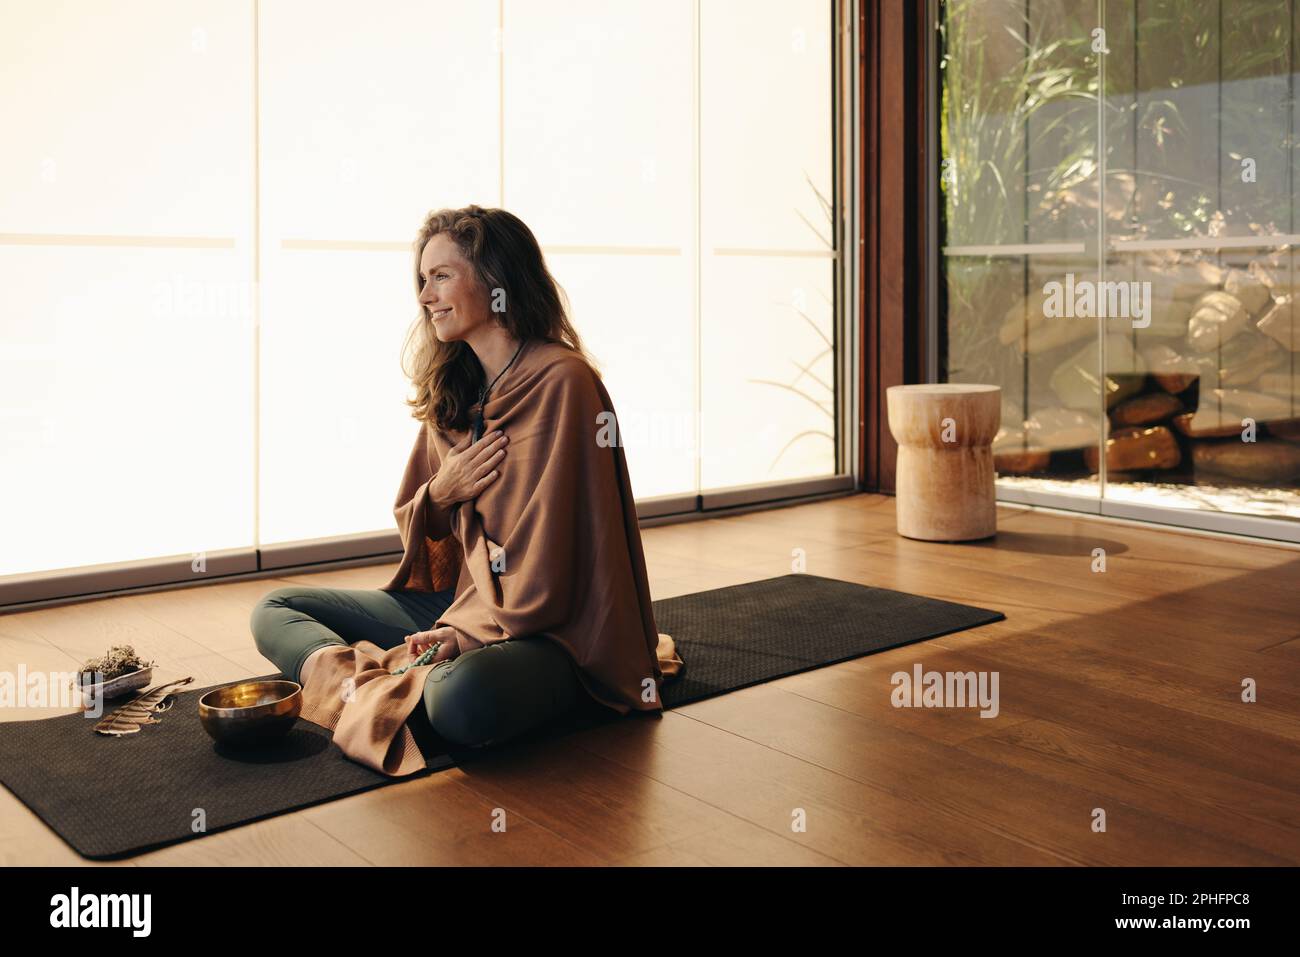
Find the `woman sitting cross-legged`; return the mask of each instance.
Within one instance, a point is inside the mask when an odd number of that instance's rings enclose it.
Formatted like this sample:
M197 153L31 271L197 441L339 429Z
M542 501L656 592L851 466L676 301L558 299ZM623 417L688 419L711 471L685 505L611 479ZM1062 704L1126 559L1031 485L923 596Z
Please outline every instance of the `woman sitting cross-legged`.
M330 728L346 755L387 774L406 774L424 767L406 720L423 720L449 744L477 747L506 741L581 705L603 706L616 712L661 712L660 687L683 667L670 636L657 633L631 486L612 401L568 318L535 238L524 222L504 210L469 207L430 214L414 243L415 280L421 315L409 338L412 415L420 424L393 509L405 554L392 580L376 590L297 586L274 589L253 609L250 624L258 650L304 689L303 717Z

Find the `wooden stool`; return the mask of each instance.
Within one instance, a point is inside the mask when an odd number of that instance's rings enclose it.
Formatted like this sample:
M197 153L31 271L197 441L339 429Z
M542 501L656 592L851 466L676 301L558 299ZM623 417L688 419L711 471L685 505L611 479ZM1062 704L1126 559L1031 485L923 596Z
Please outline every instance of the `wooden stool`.
M898 534L910 538L934 541L962 541L989 537L996 533L996 519L992 441L1000 426L1000 386L975 384L922 384L894 386L887 388L888 426L899 447L896 470L896 517Z

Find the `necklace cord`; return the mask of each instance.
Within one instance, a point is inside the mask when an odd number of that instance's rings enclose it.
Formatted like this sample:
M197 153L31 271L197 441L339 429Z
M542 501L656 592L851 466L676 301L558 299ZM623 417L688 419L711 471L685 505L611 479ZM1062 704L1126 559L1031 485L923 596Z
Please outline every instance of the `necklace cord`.
M508 370L524 347L526 340L520 342L520 344L512 358L490 384L481 389L479 398L478 409L474 416L473 423L473 435L474 441L478 441L482 435L484 427L484 409L487 395L504 373Z

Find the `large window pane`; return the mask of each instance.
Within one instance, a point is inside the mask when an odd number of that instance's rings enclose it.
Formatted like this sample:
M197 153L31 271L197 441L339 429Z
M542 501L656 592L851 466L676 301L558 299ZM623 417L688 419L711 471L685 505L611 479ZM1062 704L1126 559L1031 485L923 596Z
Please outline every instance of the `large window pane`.
M639 499L830 474L836 470L836 215L833 204L833 6L819 1L666 0L662 3L538 0L464 4L448 0L380 0L360 13L353 2L172 0L57 1L8 5L0 45L6 149L0 152L0 437L7 463L0 576L390 530L392 495L418 426L409 416L400 352L417 311L410 241L428 211L476 203L514 211L533 229L618 409Z
M0 499L0 575L251 546L254 538L251 271L252 47L247 8L239 3L139 0L110 4L82 2L6 4L0 40L0 123L6 135L0 158L0 444L4 449L4 494Z
M638 498L694 492L697 442L695 409L696 356L693 314L690 306L692 283L690 258L672 250L659 254L621 255L597 251L586 253L548 253L548 262L570 298L572 318L597 364L618 411L634 494Z
M418 314L409 244L427 211L444 206L493 205L499 192L497 11L494 4L390 0L368 6L362 16L353 3L280 0L259 7L262 190L260 205L263 292L260 345L260 543L267 544L390 528L393 493L418 427L402 401L407 385L398 361L407 329Z
M393 464L408 454L419 426L401 400L408 385L398 363L406 328L414 318L410 251L372 251L350 246L335 250L289 246L266 256L260 345L260 542L266 544L385 529L392 524Z
M834 231L830 214L832 171L831 27L828 4L811 0L729 0L701 4L701 263L701 487L707 489L829 474L835 471L834 361Z
M1049 282L1096 281L1096 98L1087 71L1089 32L1096 18L1083 5L1044 1L1027 7L1021 2L963 2L947 4L942 33L942 221L945 227L941 275L945 348L939 364L946 381L996 384L1002 389L1002 428L993 445L1000 476L1036 476L1036 485L1096 500L1101 489L1094 475L1101 437L1102 391L1097 323L1079 319L1045 319L1044 302Z
M1286 0L1147 0L1098 4L1092 0L957 0L941 4L942 255L941 367L951 381L989 381L1004 388L1003 430L994 446L1000 488L1073 494L1113 502L1300 519L1300 408L1296 401L1296 352L1300 345L1292 312L1295 178L1295 4ZM1074 315L1057 311L1048 291L1077 289ZM1062 415L1068 440L1044 442L1043 416L1054 422Z
M695 283L693 50L694 10L691 0L645 4L579 0L558 4L525 1L505 3L505 205L530 225L543 245L550 268L569 298L573 323L599 365L625 431L632 487L638 497L695 492L697 351L694 300Z

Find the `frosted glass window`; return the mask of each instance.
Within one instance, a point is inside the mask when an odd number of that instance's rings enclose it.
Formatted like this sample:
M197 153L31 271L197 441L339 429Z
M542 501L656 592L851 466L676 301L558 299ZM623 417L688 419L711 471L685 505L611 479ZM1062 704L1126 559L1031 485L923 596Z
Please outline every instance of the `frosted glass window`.
M543 245L551 270L570 298L574 324L599 363L624 429L632 486L637 497L695 492L697 436L695 419L697 370L695 286L693 47L694 11L690 0L637 4L585 0L563 3L564 17L549 3L505 3L505 198L509 208L528 223Z
M383 0L361 6L350 0L275 0L260 4L259 43L261 49L260 116L262 194L260 204L264 251L272 255L282 241L295 239L411 242L424 213L445 206L496 205L499 189L499 65L496 4L429 0ZM403 287L415 313L415 301L408 282Z
M626 256L551 254L547 259L571 299L573 320L587 349L596 360L619 417L634 495L639 498L695 492L695 459L698 442L695 411L696 354L690 306L674 309L669 304L690 301L691 265L684 256Z
M247 546L252 536L252 390L249 322L203 294L222 287L239 289L241 269L233 251L47 247L0 248L0 283L6 291L5 345L0 351L0 406L5 448L4 496L0 496L0 524L4 529L0 575Z
M0 28L0 123L5 135L0 161L0 233L237 237L246 243L252 210L252 42L250 5L222 0L46 0L31 2L5 2Z
M701 362L702 488L714 488L831 474L835 472L833 231L830 215L832 173L831 28L828 5L810 0L735 0L701 4Z
M0 498L0 575L247 546L253 542L253 421L251 289L252 39L245 5L134 0L111 4L80 2L6 4L0 40L0 127L6 131L0 166L0 443L3 449L4 493Z
M406 331L418 314L410 244L425 214L442 206L496 205L499 191L499 66L496 4L412 1L367 4L363 15L355 3L279 0L261 5L262 247L260 541L265 544L392 528L393 497L418 427L403 399L408 385L398 362Z
M263 290L264 319L261 330L261 542L272 543L384 529L392 525L393 496L419 425L403 401L408 384L399 367L400 348L413 317L409 253L387 251L290 249L276 255Z
M619 412L634 491L640 499L835 472L833 286L831 5L820 2L531 0L493 2L296 0L52 0L6 4L0 42L0 125L0 441L5 465L0 576L390 530L395 489L419 426L409 415L400 349L417 314L410 243L427 212L474 203L508 208L532 227Z

